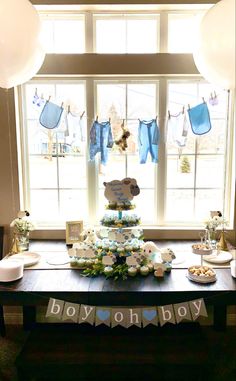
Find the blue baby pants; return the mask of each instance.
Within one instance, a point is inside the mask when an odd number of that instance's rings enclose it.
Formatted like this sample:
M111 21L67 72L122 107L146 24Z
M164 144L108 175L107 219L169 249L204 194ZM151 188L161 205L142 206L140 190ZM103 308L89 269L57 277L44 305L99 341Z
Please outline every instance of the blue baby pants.
M139 150L140 164L142 164L146 163L148 153L149 151L152 159L152 162L157 163L158 161L158 151L159 133L159 129L156 122L156 118L152 120L148 121L139 121L139 130L138 134L139 138Z
M113 144L113 141L111 129L111 125L109 121L100 123L96 121L94 121L90 131L90 160L94 160L95 159L95 155L99 152L101 152L101 164L106 165L108 158L108 148L112 148Z

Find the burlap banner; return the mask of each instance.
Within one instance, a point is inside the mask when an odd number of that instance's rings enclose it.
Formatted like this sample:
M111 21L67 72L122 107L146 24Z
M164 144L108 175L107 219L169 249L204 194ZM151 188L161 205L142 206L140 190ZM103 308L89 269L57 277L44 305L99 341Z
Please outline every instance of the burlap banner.
M201 316L208 317L204 301L203 299L199 299L181 303L161 306L139 307L130 307L94 306L72 303L52 298L50 298L46 314L46 317L55 317L62 321L77 323L79 324L86 323L97 326L103 324L113 328L120 325L121 326L127 328L134 325L140 327L145 327L150 324L157 326L159 321L161 327L167 323L177 324L184 320L195 320Z

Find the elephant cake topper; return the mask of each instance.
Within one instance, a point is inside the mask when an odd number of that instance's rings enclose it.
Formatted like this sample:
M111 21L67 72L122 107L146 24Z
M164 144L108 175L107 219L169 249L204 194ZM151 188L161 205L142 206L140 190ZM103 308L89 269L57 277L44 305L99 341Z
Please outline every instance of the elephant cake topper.
M125 178L122 180L115 180L108 182L104 182L105 189L104 194L106 198L109 202L109 206L119 207L122 206L127 206L127 207L131 205L131 200L140 193L140 189L135 178Z

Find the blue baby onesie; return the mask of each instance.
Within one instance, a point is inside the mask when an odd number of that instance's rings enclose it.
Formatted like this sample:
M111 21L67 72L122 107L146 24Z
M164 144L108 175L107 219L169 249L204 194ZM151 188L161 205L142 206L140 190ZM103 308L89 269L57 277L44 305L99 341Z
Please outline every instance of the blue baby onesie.
M148 153L149 151L152 159L152 162L157 163L158 161L158 151L159 133L159 129L156 122L156 118L152 120L148 121L139 121L139 130L138 134L139 138L139 150L140 164L142 164L146 163Z
M94 160L95 159L95 155L99 152L101 152L101 162L104 166L107 162L108 158L108 148L112 148L113 144L113 138L112 136L111 125L109 121L100 123L96 121L94 121L90 131L90 160Z

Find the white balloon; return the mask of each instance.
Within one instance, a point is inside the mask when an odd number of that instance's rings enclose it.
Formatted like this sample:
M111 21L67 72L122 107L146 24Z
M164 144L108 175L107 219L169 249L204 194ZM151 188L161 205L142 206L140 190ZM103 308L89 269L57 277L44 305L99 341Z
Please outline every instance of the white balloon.
M193 55L195 63L199 71L208 81L225 89L231 89L235 88L235 0L222 0L207 11L200 24L196 44Z
M10 88L26 82L34 76L40 68L44 60L45 56L40 40L41 25L39 16L36 10L28 0L0 0L0 87L6 88Z

